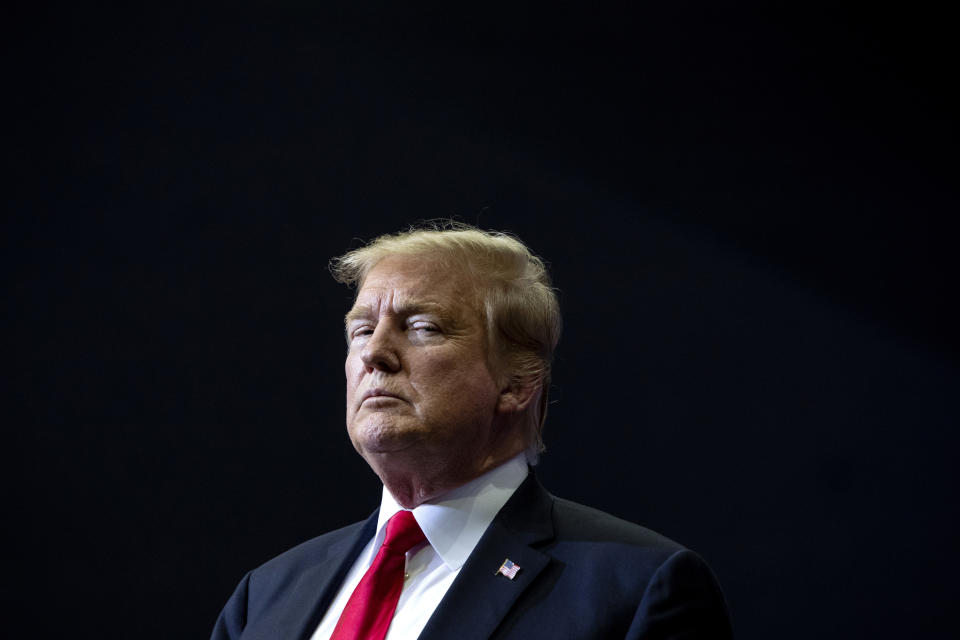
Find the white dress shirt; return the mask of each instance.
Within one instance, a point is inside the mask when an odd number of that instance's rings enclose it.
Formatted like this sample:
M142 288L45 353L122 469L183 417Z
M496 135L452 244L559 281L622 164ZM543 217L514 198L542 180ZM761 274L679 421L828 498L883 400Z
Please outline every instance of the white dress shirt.
M526 456L522 453L507 462L464 485L413 509L413 514L427 540L407 553L404 586L392 621L385 640L413 640L417 638L494 517L528 475ZM385 525L392 515L403 509L384 486L376 533L357 558L315 632L310 640L329 640L332 633L349 598L372 562L385 537Z

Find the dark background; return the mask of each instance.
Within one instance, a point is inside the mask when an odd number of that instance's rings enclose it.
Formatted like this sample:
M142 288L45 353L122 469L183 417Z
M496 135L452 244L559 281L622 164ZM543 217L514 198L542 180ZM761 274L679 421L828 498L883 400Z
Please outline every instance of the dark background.
M929 7L808 3L722 7L715 3L531 6L478 4L443 7L289 3L249 7L56 8L13 15L4 43L7 120L4 261L10 504L5 588L17 624L34 637L203 638L242 574L293 544L365 516L379 501L379 483L349 445L343 428L342 317L352 297L327 274L326 260L374 236L422 219L445 216L517 234L550 262L565 316L540 477L550 490L653 528L701 552L721 578L739 638L953 637L958 588L956 471L958 352L953 216L957 213L956 38L950 21Z

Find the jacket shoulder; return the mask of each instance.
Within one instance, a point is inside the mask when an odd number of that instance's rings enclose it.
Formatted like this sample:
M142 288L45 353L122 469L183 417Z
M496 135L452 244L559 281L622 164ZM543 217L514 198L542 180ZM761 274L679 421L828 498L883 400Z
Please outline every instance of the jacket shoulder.
M249 575L251 593L257 593L265 590L271 592L288 587L298 581L303 573L317 566L332 562L339 565L344 558L351 557L360 551L354 548L364 539L363 531L371 522L371 518L326 533L299 544L272 558L251 571ZM375 526L376 520L375 515L371 517Z
M652 552L659 552L665 557L684 549L682 545L659 533L641 525L630 522L603 511L561 498L553 497L553 520L557 538L576 540L601 544L607 543L619 547L623 546L634 547Z
M510 616L497 637L608 638L730 638L729 618L724 598L714 575L700 556L660 533L597 509L549 495L553 535L534 546L550 558L550 562Z
M376 526L376 512L370 518L311 539L284 552L249 572L241 581L222 611L215 626L212 638L216 640L232 639L240 637L264 638L291 637L292 628L300 624L310 625L309 615L329 600L328 591L337 584L362 548L368 532Z

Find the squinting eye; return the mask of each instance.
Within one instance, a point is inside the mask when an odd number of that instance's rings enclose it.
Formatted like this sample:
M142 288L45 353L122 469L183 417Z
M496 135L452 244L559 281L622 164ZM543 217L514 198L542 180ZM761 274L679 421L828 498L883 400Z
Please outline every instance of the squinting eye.
M417 331L430 332L436 332L440 330L434 325L426 323L419 322L411 325L411 328Z
M360 327L356 329L352 332L352 337L354 338L367 336L373 333L373 327L363 326L365 327Z

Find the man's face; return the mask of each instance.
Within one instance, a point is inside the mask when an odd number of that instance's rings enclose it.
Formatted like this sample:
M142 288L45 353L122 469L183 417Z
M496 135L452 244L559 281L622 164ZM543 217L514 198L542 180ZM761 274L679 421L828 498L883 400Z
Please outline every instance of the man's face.
M356 449L376 469L373 459L394 456L469 470L481 468L496 445L493 430L499 395L498 387L487 363L485 330L473 283L465 273L439 267L437 263L420 257L394 255L382 259L369 272L347 317L348 354L346 359L347 401L346 419L349 435Z

